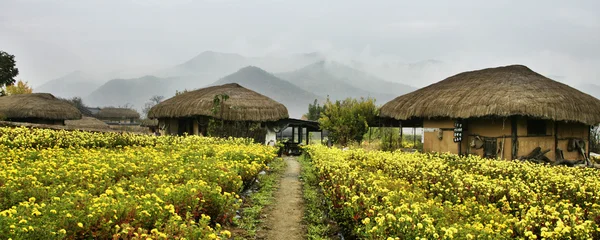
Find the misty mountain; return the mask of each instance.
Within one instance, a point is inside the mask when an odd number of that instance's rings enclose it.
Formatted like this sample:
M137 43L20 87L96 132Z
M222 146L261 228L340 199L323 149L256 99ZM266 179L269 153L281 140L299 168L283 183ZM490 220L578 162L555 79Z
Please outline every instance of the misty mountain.
M595 84L587 83L586 84L582 84L578 86L577 85L577 89L594 97L598 99L600 99L600 86Z
M374 75L380 78L393 82L400 82L412 86L420 88L442 80L457 73L469 70L470 69L457 68L438 60L432 59L417 62L407 63L396 61L372 62L361 62L353 61L350 66L357 69Z
M148 100L151 97L155 95L161 95L169 98L175 94L172 83L178 79L170 78L160 78L153 76L145 76L140 78L128 79L114 79L107 82L94 91L89 95L83 99L85 104L89 106L98 106L102 107L111 106L117 107L127 104L131 104L135 109L140 110Z
M273 56L253 57L249 58L250 65L256 66L263 69L266 69L270 72L286 72L295 70L299 68L316 62L325 60L327 58L325 56L317 52L310 53L300 54L296 54L285 56Z
M398 83L392 83L339 63L333 62L320 61L295 71L277 74L277 76L298 86L303 89L314 93L321 96L328 96L333 100L340 100L349 97L357 98L364 97L372 97L376 99L378 104L382 104L398 96L409 92L415 90L413 87Z
M254 66L248 66L215 82L211 85L220 85L228 83L237 83L242 86L257 92L283 104L287 107L290 117L299 118L308 111L308 105L314 101L314 99L323 100L323 98L305 90L291 83L281 79L270 73L269 73L262 69Z
M80 71L75 71L62 77L48 81L42 85L38 87L33 88L34 92L41 92L50 93L58 97L66 98L79 97L85 97L101 85L95 79Z
M387 94L377 101L382 104L396 97L415 90L417 88L401 83L387 81L362 71L337 62L323 62L324 67L334 76L355 87L369 92Z
M205 51L185 62L168 69L159 72L157 75L165 77L186 76L218 76L220 77L224 75L235 71L249 64L249 60L245 57L238 54L214 52L215 51ZM215 78L210 79L214 81Z
M359 97L375 97L373 93L357 88L332 75L324 66L324 62L318 62L302 68L295 71L275 74L280 78L289 82L305 90L321 96L329 96L330 99L335 100L341 100L350 97L358 98Z
M207 85L224 76L247 66L256 66L263 69L267 69L272 72L290 71L317 61L324 59L324 56L318 53L297 54L285 56L274 56L246 57L238 54L217 52L213 51L206 51L185 62L168 69L157 72L156 75L160 77L186 77L194 82L184 82L179 84L185 84L187 88Z

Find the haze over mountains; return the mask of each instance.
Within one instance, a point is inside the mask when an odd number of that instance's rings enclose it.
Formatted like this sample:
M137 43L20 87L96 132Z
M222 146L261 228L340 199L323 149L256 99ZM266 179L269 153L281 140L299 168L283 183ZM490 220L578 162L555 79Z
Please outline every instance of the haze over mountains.
M307 105L317 99L322 102L329 96L333 101L350 97L375 97L380 105L401 94L414 90L415 88L404 84L389 82L359 70L335 61L327 61L325 57L318 53L298 54L286 56L247 57L237 54L206 51L182 63L169 68L157 70L149 75L135 78L120 78L108 80L103 84L87 74L78 71L50 81L40 87L34 88L34 92L50 92L60 97L69 98L76 96L82 97L85 103L90 106L118 106L131 105L139 111L152 95L161 95L168 98L174 95L176 91L191 90L208 86L234 82L272 98L287 106L291 116L298 118L307 111Z
M320 61L295 71L276 74L281 78L294 84L307 91L311 91L320 96L328 96L333 100L341 100L350 97L358 98L361 97L371 97L376 99L380 105L398 96L409 92L415 90L414 87L399 83L389 82L379 78L337 62L327 61Z
M307 105L317 99L322 102L328 97L333 100L340 100L349 97L374 97L380 105L398 96L417 89L405 83L421 82L420 87L443 79L450 76L443 62L431 60L410 64L387 64L379 65L352 61L346 64L330 60L318 53L300 54L286 56L246 57L238 54L207 51L171 68L157 70L148 75L135 78L119 78L109 80L103 83L85 73L77 71L60 78L54 79L39 87L34 88L34 92L49 92L61 97L69 98L76 96L81 96L88 106L118 106L131 105L139 111L151 96L160 95L170 98L177 91L198 89L203 87L234 82L274 99L287 106L291 117L298 118L307 111ZM591 84L577 88L596 97L600 97L600 87Z
M81 97L86 96L99 87L102 83L96 79L80 71L74 71L62 77L48 81L42 85L35 88L35 92L48 92L61 97L66 98L70 98L78 96Z

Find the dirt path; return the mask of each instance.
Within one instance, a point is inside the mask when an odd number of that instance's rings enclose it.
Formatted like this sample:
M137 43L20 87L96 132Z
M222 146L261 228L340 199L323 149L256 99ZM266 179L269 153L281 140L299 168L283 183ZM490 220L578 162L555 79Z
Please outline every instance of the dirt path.
M275 194L275 202L271 211L265 223L268 230L266 234L266 239L271 240L287 240L304 239L305 232L302 222L304 211L302 192L302 186L299 180L300 170L300 165L295 157L285 157L284 159L287 164L287 169L281 180L279 188Z

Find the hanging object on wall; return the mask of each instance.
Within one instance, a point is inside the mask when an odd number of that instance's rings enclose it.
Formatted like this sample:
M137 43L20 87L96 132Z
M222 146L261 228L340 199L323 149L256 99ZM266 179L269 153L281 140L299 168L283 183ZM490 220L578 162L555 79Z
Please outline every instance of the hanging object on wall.
M454 125L454 136L453 141L457 143L462 141L463 128L463 124L462 121L458 120L457 120Z
M484 142L480 136L474 136L471 141L470 143L470 147L477 149L481 149L483 147L484 143Z

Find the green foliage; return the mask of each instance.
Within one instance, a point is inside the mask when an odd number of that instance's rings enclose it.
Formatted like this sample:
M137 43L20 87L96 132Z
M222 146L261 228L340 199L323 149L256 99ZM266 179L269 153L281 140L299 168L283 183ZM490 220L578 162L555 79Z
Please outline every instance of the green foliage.
M324 106L325 110L321 114L319 121L322 129L329 131L329 138L335 142L344 146L353 141L360 143L368 130L369 124L373 123L378 113L378 109L375 104L375 100L371 98L356 100L358 99L348 98L342 101L337 100L334 104L328 98Z
M410 148L420 150L422 150L423 145L421 141L422 135L416 135L403 133L402 137L402 141L400 141L400 128L384 127L371 127L369 131L363 137L369 140L369 141L379 143L379 150L388 151L393 151L397 149L404 148Z
M311 163L309 157L302 155L299 159L301 166L301 178L303 186L303 197L305 204L304 222L306 223L307 231L306 239L316 240L319 239L336 239L330 236L334 236L337 230L336 225L330 224L331 220L326 217L327 213L328 207L322 199L324 199L323 193L321 192L319 184L319 179L317 175L315 167Z
M280 158L275 158L269 165L267 174L262 174L258 176L258 183L250 188L254 191L249 195L244 197L244 205L241 210L241 217L233 222L240 228L244 230L245 234L237 234L242 235L243 239L254 238L262 221L261 216L265 207L271 205L275 201L274 193L277 188L278 182L286 168L286 163Z
M84 104L82 98L80 97L74 97L70 99L66 99L64 100L68 102L77 108L81 110L82 109L87 107L88 106Z
M220 112L222 117L225 100L226 102L229 98L230 97L226 94L218 94L214 96L213 102L212 113L215 115Z
M306 116L307 120L316 121L318 121L321 115L321 113L325 111L325 105L322 106L318 103L317 99L315 99L313 104L309 104L308 109L308 113L307 113L303 116Z
M4 87L12 85L16 82L15 77L19 74L19 70L15 67L17 62L14 59L14 55L11 55L3 51L0 51L0 96L6 95Z

